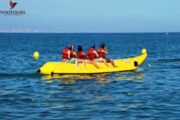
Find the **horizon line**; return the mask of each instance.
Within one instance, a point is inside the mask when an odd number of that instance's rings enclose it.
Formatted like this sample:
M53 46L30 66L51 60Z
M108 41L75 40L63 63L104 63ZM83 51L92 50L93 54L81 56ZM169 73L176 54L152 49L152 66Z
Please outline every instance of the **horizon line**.
M31 34L33 33L34 34L113 34L128 33L167 33L165 34L174 33L180 33L180 32L10 32L0 31L0 33L6 33L4 34L8 33L6 34L11 33L15 33L19 34L17 33L22 34L26 33L29 34L27 33Z

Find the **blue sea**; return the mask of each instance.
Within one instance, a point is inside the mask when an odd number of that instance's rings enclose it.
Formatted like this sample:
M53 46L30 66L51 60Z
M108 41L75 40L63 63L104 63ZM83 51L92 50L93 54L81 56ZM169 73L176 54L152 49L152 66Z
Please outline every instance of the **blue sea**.
M180 119L180 33L171 33L167 34L163 33L89 33L77 34L31 33L0 33L0 119L3 120L31 120L29 119L38 120L56 120L54 119L63 120L118 120L122 119L131 120L176 120ZM137 70L133 72L123 72L108 74L89 75L87 76L80 75L52 77L43 76L35 72L46 62L49 61L61 61L61 50L69 44L73 44L77 49L77 45L82 45L85 51L93 44L95 44L97 48L100 42L104 42L109 50L110 54L107 56L114 59L131 57L141 54L141 49L146 48L148 53L148 57L144 64ZM34 51L39 51L41 57L37 60L32 59Z

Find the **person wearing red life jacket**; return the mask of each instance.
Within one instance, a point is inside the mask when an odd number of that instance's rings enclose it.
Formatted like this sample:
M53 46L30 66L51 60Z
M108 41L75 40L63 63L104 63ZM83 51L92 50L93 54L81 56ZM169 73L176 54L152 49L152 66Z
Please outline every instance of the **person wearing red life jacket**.
M71 63L75 63L76 65L76 69L78 69L78 65L77 54L76 54L72 45L67 45L69 46L65 48L62 52L62 59L64 62Z
M83 59L83 60L87 59L87 57L83 50L82 46L79 45L77 50L78 50L77 54L79 59Z
M71 59L72 58L78 58L76 51L74 50L74 46L72 46L70 54Z
M84 69L85 67L85 63L93 64L96 68L99 68L99 66L94 62L90 60L88 60L88 58L84 52L82 46L78 46L78 55L77 53L78 56L78 62L82 62L80 61L79 60L82 60L84 64Z
M71 49L72 45L68 45L62 52L62 60L65 61L69 60L71 56Z
M89 60L96 62L104 62L104 63L108 68L109 66L105 59L101 57L100 58L96 50L95 49L95 45L91 46L91 47L88 51L87 53L88 55Z
M104 55L109 54L109 52L105 45L105 43L101 43L99 49L98 50L98 54L100 58L102 58L106 59L106 62L110 62L114 68L115 66L116 68L114 61L110 58L106 58L106 56Z
M116 68L114 61L110 58L106 58L106 56L104 55L109 54L108 50L105 46L105 43L101 43L99 49L98 50L98 54L100 58L103 58L107 61L105 62L110 62L114 68L115 66Z

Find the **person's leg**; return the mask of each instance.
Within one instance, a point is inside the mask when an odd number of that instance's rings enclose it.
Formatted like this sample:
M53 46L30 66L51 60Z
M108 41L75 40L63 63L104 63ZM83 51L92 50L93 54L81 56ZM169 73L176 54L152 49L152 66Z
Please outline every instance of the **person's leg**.
M78 64L78 59L74 58L75 59L76 69L79 69Z
M83 61L83 66L85 70L86 68L86 64L84 59Z
M97 68L99 69L99 67L94 61L86 60L85 61L85 62L93 65Z
M103 58L99 58L101 62L105 62L103 63L108 67L110 67L106 61L107 60Z
M110 57L109 60L113 67L117 67L114 62Z
M81 59L78 59L78 63L83 63L84 70L86 67L85 60Z
M66 60L63 62L70 63L70 59Z
M69 63L75 63L76 69L78 69L78 60L75 58L70 58L68 62Z

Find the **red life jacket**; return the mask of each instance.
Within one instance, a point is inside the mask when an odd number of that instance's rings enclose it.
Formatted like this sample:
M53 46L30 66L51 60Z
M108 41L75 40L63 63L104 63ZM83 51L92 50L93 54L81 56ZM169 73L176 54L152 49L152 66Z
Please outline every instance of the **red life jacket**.
M90 60L93 60L97 58L97 57L94 53L94 49L92 48L91 47L88 51L88 56Z
M83 51L78 51L78 57L81 59L87 59L87 57Z
M99 57L105 58L105 56L104 49L100 47L98 50L98 53Z
M70 52L71 59L72 58L76 58L76 52L74 50Z
M65 48L62 52L62 58L63 60L67 60L68 58L68 53L69 49L67 48Z

